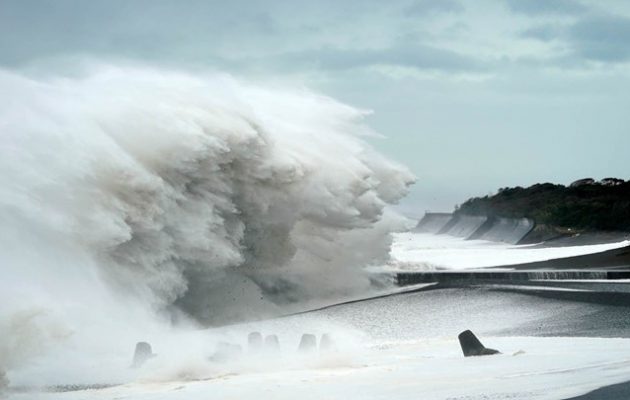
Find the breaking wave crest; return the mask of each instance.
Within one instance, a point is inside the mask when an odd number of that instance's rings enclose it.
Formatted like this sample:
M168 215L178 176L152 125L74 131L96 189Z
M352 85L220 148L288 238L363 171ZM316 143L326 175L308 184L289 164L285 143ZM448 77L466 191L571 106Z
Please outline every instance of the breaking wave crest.
M391 233L402 221L385 208L400 199L413 179L409 171L374 152L361 138L372 133L363 123L364 112L308 91L256 86L221 75L200 76L145 68L118 68L107 66L80 77L35 78L0 70L0 127L2 155L0 159L0 237L5 248L0 255L1 275L0 336L6 338L16 319L38 325L36 342L43 336L65 336L106 315L136 321L148 309L170 320L191 317L207 325L274 314L300 304L363 289L370 283L361 272L363 267L387 257ZM0 355L10 365L11 347L22 345L4 343ZM57 322L45 324L54 314Z

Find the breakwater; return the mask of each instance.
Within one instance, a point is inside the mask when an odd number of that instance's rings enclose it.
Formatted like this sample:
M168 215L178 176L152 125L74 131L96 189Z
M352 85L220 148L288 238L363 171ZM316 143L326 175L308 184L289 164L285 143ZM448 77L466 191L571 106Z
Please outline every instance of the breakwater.
M436 234L442 230L453 218L453 215L450 213L430 213L426 212L424 216L418 223L414 230L415 232L430 233Z
M399 286L403 286L424 283L461 284L469 285L474 284L497 283L516 283L520 284L541 281L579 281L596 280L617 281L630 279L630 271L626 270L615 271L605 270L541 270L519 271L498 271L476 270L474 271L439 271L417 272L401 272L396 274L396 281Z
M425 233L443 234L466 239L477 239L516 244L531 232L535 225L533 220L525 218L514 219L497 217L475 216L461 214L439 213L433 213L427 212L413 231Z

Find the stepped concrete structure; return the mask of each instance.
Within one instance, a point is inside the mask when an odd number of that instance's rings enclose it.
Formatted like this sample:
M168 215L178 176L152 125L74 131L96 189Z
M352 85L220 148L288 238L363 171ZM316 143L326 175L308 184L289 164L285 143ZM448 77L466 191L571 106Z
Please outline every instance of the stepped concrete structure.
M517 244L526 236L530 233L535 226L534 220L523 218L513 219L509 218L478 216L444 213L437 213L427 212L414 229L414 232L438 234L443 234L466 239L475 239Z
M453 215L450 213L435 213L427 212L423 218L419 222L413 232L430 233L436 234L441 231L448 222L452 219Z

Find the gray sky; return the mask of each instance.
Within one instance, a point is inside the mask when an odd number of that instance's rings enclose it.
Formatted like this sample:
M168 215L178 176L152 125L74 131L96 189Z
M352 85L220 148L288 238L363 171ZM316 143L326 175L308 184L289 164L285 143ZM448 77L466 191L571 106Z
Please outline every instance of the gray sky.
M252 79L290 82L307 86L362 108L375 111L368 123L387 137L371 141L376 148L412 168L419 179L404 207L420 214L426 209L447 210L471 196L488 194L503 186L524 186L543 181L569 183L576 178L630 177L630 2L625 0L595 1L548 0L421 0L382 1L369 0L269 1L133 0L0 0L0 65L6 68L35 69L85 58L110 61L129 60L189 69L217 69Z

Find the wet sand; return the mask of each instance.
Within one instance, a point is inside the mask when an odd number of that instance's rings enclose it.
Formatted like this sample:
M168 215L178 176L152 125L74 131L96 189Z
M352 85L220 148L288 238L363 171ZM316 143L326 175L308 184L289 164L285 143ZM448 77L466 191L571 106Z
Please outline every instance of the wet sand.
M608 386L601 388L580 396L570 398L565 400L626 400L630 399L630 381L622 383Z

